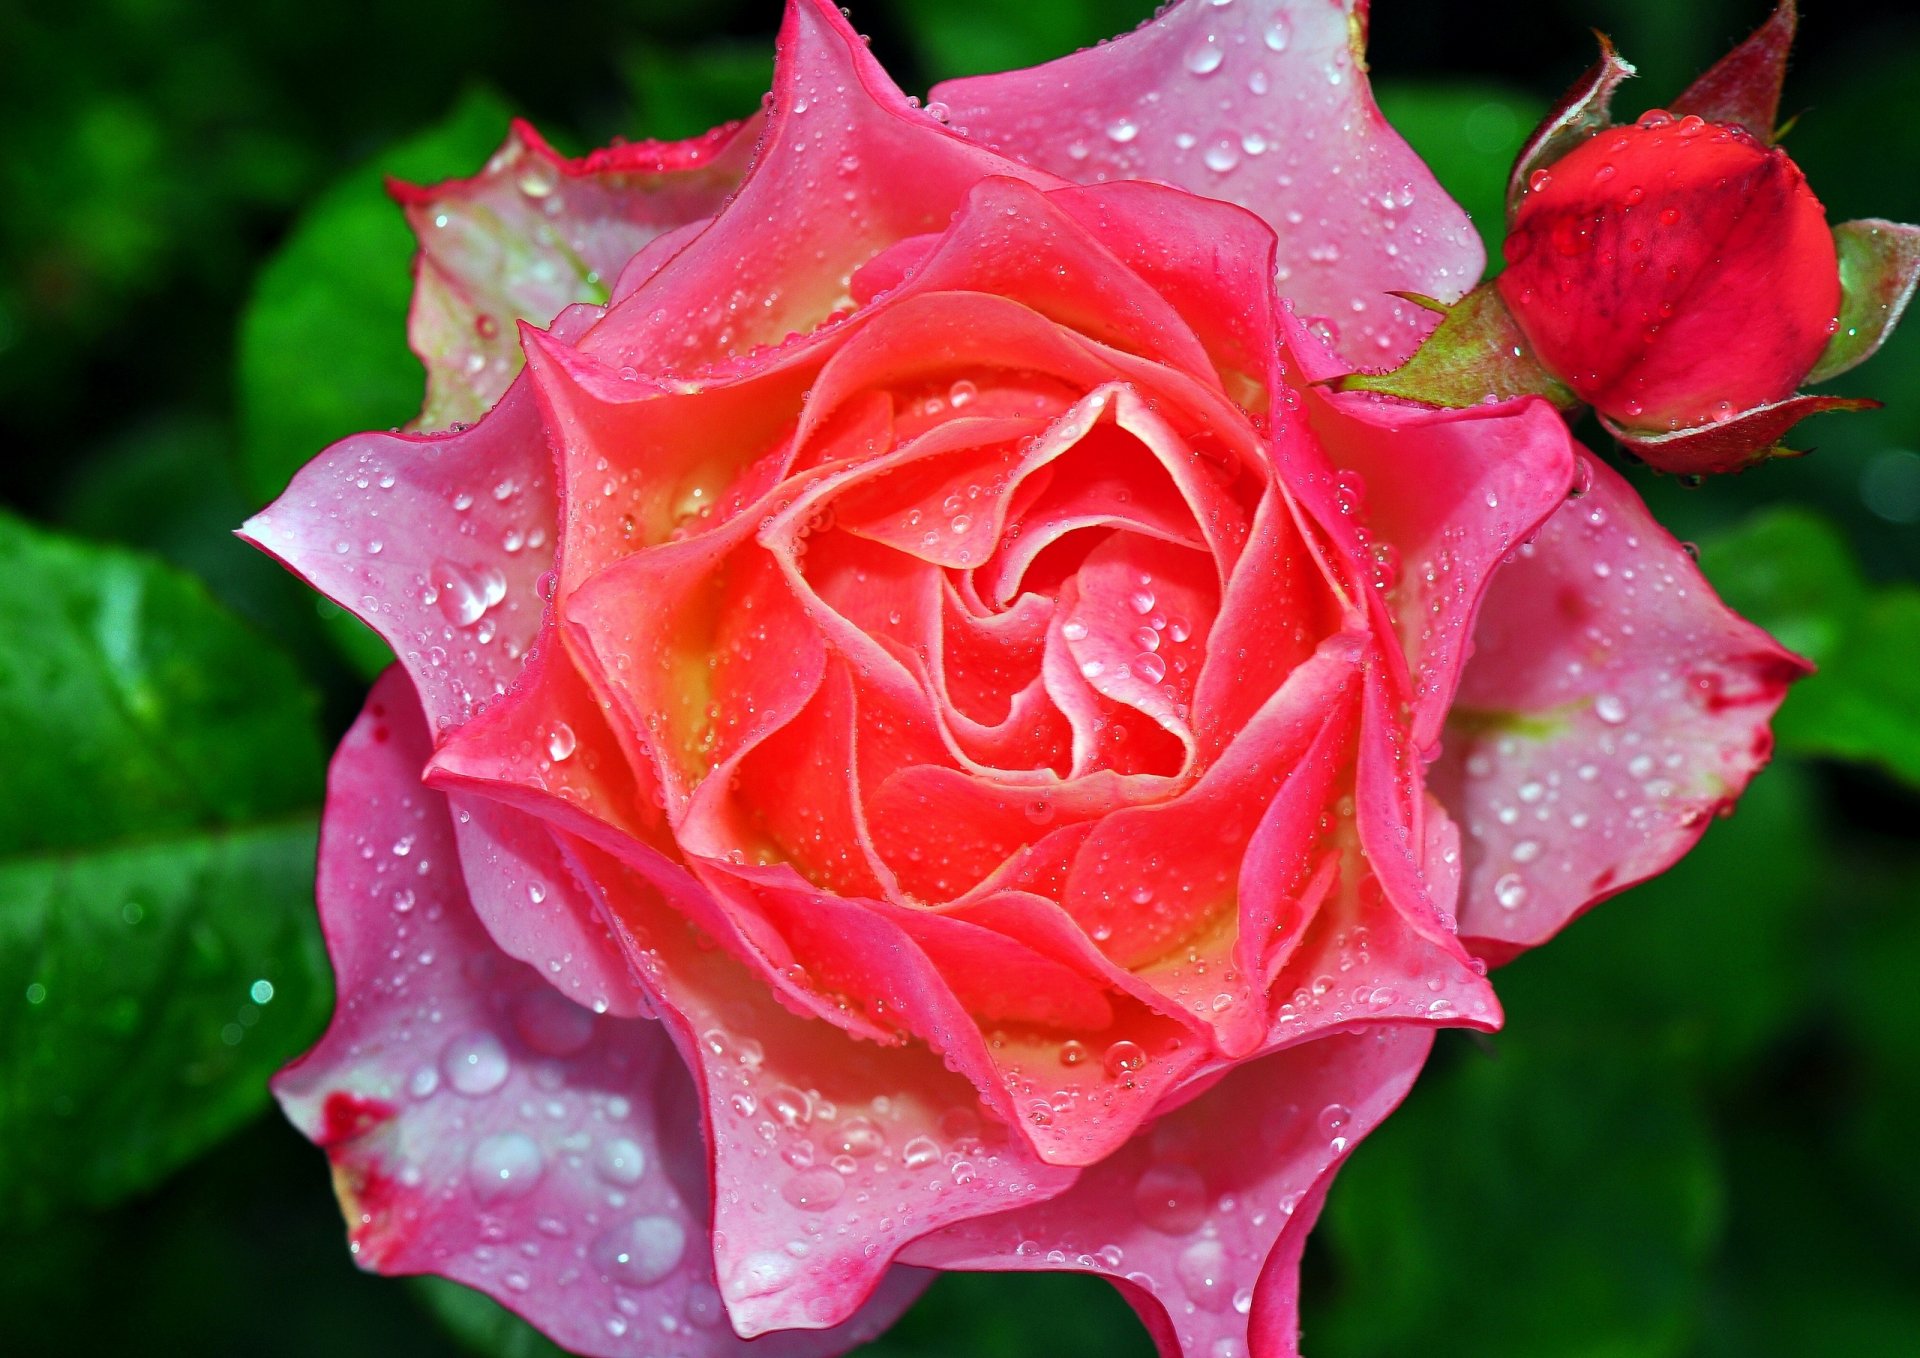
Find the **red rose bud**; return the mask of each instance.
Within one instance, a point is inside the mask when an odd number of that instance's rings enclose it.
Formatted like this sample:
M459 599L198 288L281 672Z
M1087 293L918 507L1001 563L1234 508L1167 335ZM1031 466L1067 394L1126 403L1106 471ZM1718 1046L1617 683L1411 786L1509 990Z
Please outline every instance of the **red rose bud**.
M1509 264L1498 289L1542 362L1621 431L1658 433L1726 421L1787 399L1815 367L1834 334L1842 299L1837 252L1823 209L1790 157L1739 127L1655 111L1631 126L1607 129L1530 177L1504 248Z

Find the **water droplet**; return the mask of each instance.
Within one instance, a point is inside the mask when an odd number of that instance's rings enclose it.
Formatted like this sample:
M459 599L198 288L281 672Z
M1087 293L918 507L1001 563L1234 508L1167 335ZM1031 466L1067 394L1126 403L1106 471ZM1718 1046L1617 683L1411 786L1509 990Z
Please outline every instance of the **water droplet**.
M1284 18L1275 18L1263 31L1263 42L1268 49L1277 53L1286 51L1290 44L1291 36L1291 24Z
M1352 1117L1351 1110L1342 1104L1334 1103L1328 1105L1321 1110L1319 1121L1319 1128L1326 1137L1333 1138L1344 1136L1351 1123Z
M477 623L486 612L505 597L506 583L503 574L491 567L470 571L446 560L438 560L431 567L431 592L443 615L456 626L467 627Z
M522 1197L534 1187L544 1167L543 1157L537 1144L524 1133L513 1132L486 1137L475 1144L469 1158L469 1179L476 1197L484 1204Z
M666 1216L652 1215L637 1218L598 1237L590 1247L589 1257L602 1276L615 1283L643 1287L658 1283L674 1271L684 1255L686 1243L685 1229L675 1219Z
M1601 694L1595 698L1594 705L1595 714L1600 721L1610 725L1621 725L1628 719L1628 710L1623 700L1612 694Z
M1194 1304L1204 1310L1218 1312L1226 1310L1231 1303L1231 1286L1227 1275L1228 1263L1227 1252L1219 1240L1204 1239L1187 1246L1176 1262L1175 1271L1183 1287Z
M505 1083L511 1071L511 1063L503 1046L491 1033L475 1032L454 1039L443 1052L442 1062L449 1084L459 1093L472 1097L480 1097L493 1093Z
M1224 60L1224 51L1217 38L1209 34L1187 51L1184 58L1185 69L1197 76L1205 76L1219 69Z
M1198 1228L1206 1218L1206 1185L1199 1173L1187 1165L1165 1163L1149 1166L1136 1185L1134 1195L1135 1208L1144 1223L1152 1229L1171 1235L1188 1235Z
M785 1254L772 1251L762 1251L749 1256L741 1262L730 1281L728 1291L736 1300L762 1297L779 1291L791 1284L797 1273L795 1261Z
M1135 139L1140 131L1138 125L1130 119L1123 116L1110 122L1106 129L1106 134L1114 143L1123 145Z
M805 1171L790 1178L782 1185L781 1195L788 1204L803 1211L817 1212L826 1211L839 1201L845 1192L846 1181L836 1170L824 1167Z
M1117 1078L1139 1071L1146 1063L1146 1053L1138 1043L1123 1039L1110 1045L1104 1054L1103 1063L1108 1074Z
M858 1156L870 1156L884 1149L887 1143L884 1132L868 1118L856 1116L838 1125L828 1140L829 1149L836 1153Z
M562 720L555 723L548 740L548 751L551 758L556 763L564 761L574 753L577 747L577 737L572 727Z
M639 1182L646 1170L647 1158L642 1145L630 1138L615 1136L599 1144L594 1159L594 1172L604 1181L617 1187L630 1187Z
M1516 910L1526 903L1529 890L1519 875L1515 873L1508 873L1497 879L1493 888L1496 900L1503 909Z

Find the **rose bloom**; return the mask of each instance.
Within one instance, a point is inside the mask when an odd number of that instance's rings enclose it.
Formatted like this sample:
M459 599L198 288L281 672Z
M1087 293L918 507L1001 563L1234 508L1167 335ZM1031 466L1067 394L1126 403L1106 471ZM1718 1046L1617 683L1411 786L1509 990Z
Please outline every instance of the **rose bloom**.
M1680 547L1540 401L1440 413L1327 391L1325 378L1408 355L1432 319L1389 293L1459 296L1484 263L1469 223L1377 113L1358 53L1363 14L1323 3L1187 1L1126 38L1035 70L949 83L924 110L899 92L826 0L792 0L765 115L692 143L627 145L568 162L522 128L479 178L402 195L422 242L412 337L429 370L429 410L417 432L363 434L328 449L246 533L383 634L399 656L334 760L318 891L341 997L332 1028L276 1086L290 1117L328 1152L360 1264L383 1273L436 1272L486 1291L584 1354L716 1354L836 1354L883 1329L939 1269L1077 1269L1111 1277L1169 1355L1293 1355L1298 1257L1338 1165L1410 1088L1438 1026L1497 1027L1487 970L1682 854L1767 757L1767 722L1800 664L1720 604Z
M1833 337L1842 295L1836 247L1821 204L1788 154L1739 127L1653 111L1633 125L1604 130L1531 178L1504 249L1510 266L1500 277L1499 290L1540 358L1583 399L1623 428L1663 432L1707 423L1787 400L1812 370Z

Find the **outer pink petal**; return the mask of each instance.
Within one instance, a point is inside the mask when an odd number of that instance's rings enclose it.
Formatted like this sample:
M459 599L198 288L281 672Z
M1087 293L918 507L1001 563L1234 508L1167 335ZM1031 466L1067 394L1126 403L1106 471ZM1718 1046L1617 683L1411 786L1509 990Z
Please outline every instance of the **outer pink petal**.
M1404 358L1431 327L1431 317L1386 294L1405 290L1450 299L1464 293L1480 275L1484 254L1469 221L1377 111L1364 74L1364 0L1245 0L1229 6L1185 0L1133 34L1031 70L956 80L935 88L931 98L948 106L953 125L978 141L1079 183L1150 178L1250 208L1278 232L1280 291L1337 338L1351 363L1375 365Z
M538 412L524 381L518 381L481 423L464 432L433 436L366 433L337 442L299 472L280 499L245 524L240 535L280 559L322 593L361 618L387 641L412 678L436 735L464 722L513 683L536 636L545 604L537 583L552 566L555 522L552 458Z
M883 1282L894 1250L914 1236L948 1223L1053 1195L1070 1185L1079 1171L1042 1164L1007 1128L982 1118L976 1088L918 1042L889 1046L854 1039L830 1024L798 1016L777 1002L762 981L699 935L653 890L603 857L583 848L580 859L619 919L666 1021L693 1065L712 1139L716 1250L721 1288L734 1324L749 1335L784 1326L827 1326L855 1312L870 1290Z
M1693 845L1714 813L1727 810L1772 750L1768 723L1791 682L1809 667L1722 605L1683 549L1655 522L1628 484L1591 455L1581 455L1592 491L1562 508L1493 581L1475 633L1475 649L1446 728L1444 756L1431 773L1434 790L1466 831L1461 934L1494 962L1542 942L1589 905L1667 868Z
M608 1358L668 1354L705 1358L749 1352L727 1326L709 1255L700 1140L686 1076L665 1029L650 1022L601 1018L555 994L533 971L499 953L467 905L444 798L416 783L429 751L426 727L404 678L394 671L381 681L335 759L322 847L320 902L342 1000L321 1044L276 1079L275 1091L295 1125L327 1150L359 1263L382 1273L436 1272L482 1290L525 1315L569 1350ZM753 1353L836 1354L878 1333L912 1300L920 1280L902 1275L841 1331L783 1338Z
M1564 423L1552 408L1539 400L1497 410L1425 411L1368 398L1327 398L1315 392L1307 401L1314 432L1340 471L1372 545L1392 620L1406 654L1413 682L1415 748L1432 749L1457 684L1480 601L1499 562L1565 500L1574 476L1574 451Z
M1296 1358L1298 1257L1332 1175L1353 1146L1405 1097L1429 1050L1432 1035L1421 1029L1395 1026L1335 1036L1237 1067L1211 1089L1179 1108L1082 1176L1070 1190L1048 1202L951 1227L914 1243L901 1257L947 1270L1072 1270L1100 1273L1130 1286L1129 1299L1140 1306L1168 1358Z
M624 143L576 161L555 153L530 125L515 121L508 139L479 175L429 187L393 186L420 245L409 328L410 344L427 369L427 398L416 427L432 430L476 420L500 398L522 362L515 322L525 320L544 328L570 303L603 303L628 262L660 235L711 216L741 182L758 126L728 125L687 143Z

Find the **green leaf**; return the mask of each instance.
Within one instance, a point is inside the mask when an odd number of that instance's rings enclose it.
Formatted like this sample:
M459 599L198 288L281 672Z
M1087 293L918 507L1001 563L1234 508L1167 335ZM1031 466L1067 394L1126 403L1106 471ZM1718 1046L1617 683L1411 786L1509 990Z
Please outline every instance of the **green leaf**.
M637 47L622 64L636 105L634 123L648 138L665 141L693 138L721 124L752 115L772 85L773 46L763 40L708 43L691 47L648 44Z
M0 653L0 751L9 775L0 816L0 1108L0 1213L33 1219L69 1201L98 1206L151 1184L263 1106L266 1075L311 1038L327 1003L326 970L312 917L313 824L323 768L310 697L289 662L216 606L198 583L144 559L51 536L0 515L0 569L10 584L0 603L0 629L15 642Z
M1493 284L1483 284L1451 307L1425 304L1444 313L1444 319L1406 363L1383 374L1355 373L1340 380L1339 389L1370 391L1431 405L1458 409L1527 396L1542 396L1564 410L1579 406L1578 398L1536 359L1531 347Z
M1821 518L1797 509L1780 509L1704 545L1703 564L1729 604L1818 665L1819 672L1795 687L1774 726L1782 749L1875 765L1920 787L1920 663L1916 663L1916 638L1920 638L1920 589L1905 585L1874 589L1867 584L1838 530Z
M1513 1028L1541 1035L1614 1031L1621 1042L1654 1044L1700 1060L1716 1072L1733 1071L1811 1019L1817 1006L1815 976L1806 961L1824 923L1816 906L1825 877L1823 855L1830 837L1822 828L1819 790L1804 765L1782 760L1756 778L1729 819L1715 821L1697 847L1669 871L1594 909L1553 946L1528 954L1500 972L1496 980Z
M1308 1309L1303 1327L1323 1352L1355 1358L1393 1358L1423 1352L1471 1353L1476 1358L1680 1358L1692 1323L1701 1272L1718 1230L1719 1187L1703 1113L1668 1052L1623 1042L1609 1029L1546 1047L1516 1019L1487 1055L1453 1034L1443 1034L1442 1054L1395 1116L1361 1148L1334 1185L1322 1231L1334 1265L1332 1304Z
M283 824L233 832L199 832L120 849L14 858L0 865L0 1010L12 1014L0 1030L0 1135L10 1151L0 1171L0 1202L30 1221L69 1201L97 1208L146 1188L255 1115L265 1103L267 1077L313 1037L331 998L311 908L315 834L312 818L303 815Z
M564 1358L564 1352L530 1324L484 1294L440 1277L424 1276L411 1281L419 1300L457 1342L476 1358Z
M303 215L289 239L261 272L240 325L238 369L243 478L253 503L264 504L279 494L295 472L331 442L363 430L398 427L419 413L424 387L423 369L406 347L414 242L398 206L385 193L388 177L424 183L476 172L505 136L511 114L491 93L469 93L444 122L349 172ZM392 660L385 644L351 617L337 613L328 615L336 639L361 671L371 677Z

